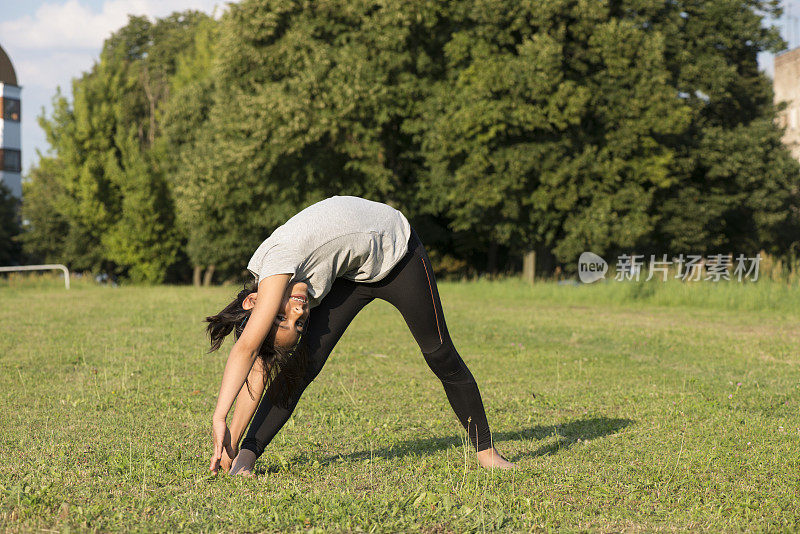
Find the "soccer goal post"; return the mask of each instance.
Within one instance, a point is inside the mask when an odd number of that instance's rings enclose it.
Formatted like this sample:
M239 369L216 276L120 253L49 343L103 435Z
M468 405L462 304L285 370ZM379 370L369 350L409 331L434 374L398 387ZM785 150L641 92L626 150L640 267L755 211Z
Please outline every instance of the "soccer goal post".
M50 264L46 265L39 265L17 266L8 266L6 267L0 266L0 272L36 271L41 270L61 270L64 274L65 287L68 291L70 287L69 274L68 268L64 265L60 264Z

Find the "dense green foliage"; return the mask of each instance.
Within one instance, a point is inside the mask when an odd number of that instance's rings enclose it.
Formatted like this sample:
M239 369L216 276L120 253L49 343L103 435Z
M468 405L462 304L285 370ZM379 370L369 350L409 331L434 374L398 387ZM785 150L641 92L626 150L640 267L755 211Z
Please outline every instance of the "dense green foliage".
M54 152L42 159L26 185L26 217L33 224L25 242L30 254L58 257L78 269L115 271L139 280L187 279L191 268L213 267L236 277L259 242L299 209L332 194L354 194L391 204L407 213L440 264L479 270L494 268L496 255L511 269L526 250L537 250L541 269L572 265L581 252L755 253L760 250L791 259L800 251L800 167L781 143L769 79L757 69L756 53L785 46L775 29L763 26L762 17L779 13L777 2L761 0L679 1L633 0L600 2L579 0L512 2L504 0L417 1L379 4L362 0L291 1L246 0L232 5L219 21L191 12L152 22L135 17L107 41L97 65L73 82L73 101L57 95L53 115L42 120ZM44 235L61 228L58 241Z
M138 281L159 282L165 280L170 268L180 261L182 252L181 235L176 231L174 206L169 185L153 147L159 135L158 113L168 98L170 79L175 74L177 57L192 42L195 29L203 15L189 13L173 15L154 24L142 17L131 17L129 24L106 41L100 59L91 70L73 81L73 98L70 103L62 95L56 95L52 117L39 120L53 149L51 155L43 157L24 189L24 216L31 221L32 237L25 240L31 253L46 256L59 256L74 269L116 271ZM48 236L57 224L65 227L57 244L50 238L37 239L32 236Z
M21 248L19 241L20 228L19 219L19 201L1 181L0 183L0 265L10 265L18 263Z

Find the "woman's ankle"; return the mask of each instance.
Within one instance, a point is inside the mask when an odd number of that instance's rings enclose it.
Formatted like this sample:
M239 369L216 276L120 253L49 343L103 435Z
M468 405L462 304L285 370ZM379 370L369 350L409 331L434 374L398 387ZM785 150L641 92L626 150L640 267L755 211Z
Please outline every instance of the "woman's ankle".
M477 458L480 465L487 468L502 468L506 469L515 468L516 465L504 458L494 447L491 447L477 452Z

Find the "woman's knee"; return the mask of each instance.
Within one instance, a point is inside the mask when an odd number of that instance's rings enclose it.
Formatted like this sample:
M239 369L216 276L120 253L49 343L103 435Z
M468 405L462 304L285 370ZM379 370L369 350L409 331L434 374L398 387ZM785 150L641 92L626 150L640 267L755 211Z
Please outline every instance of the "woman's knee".
M432 351L422 353L428 365L440 380L459 378L465 378L472 381L471 374L449 338L436 349Z

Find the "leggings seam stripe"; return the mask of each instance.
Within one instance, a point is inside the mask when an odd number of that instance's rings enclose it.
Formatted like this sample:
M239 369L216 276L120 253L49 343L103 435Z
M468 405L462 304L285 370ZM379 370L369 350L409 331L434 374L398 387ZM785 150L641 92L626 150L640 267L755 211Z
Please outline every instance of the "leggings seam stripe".
M438 319L438 313L436 309L436 305L433 293L429 274L423 257L419 257L422 263L425 270L426 276L429 286L436 322L438 332L441 344L443 341Z

